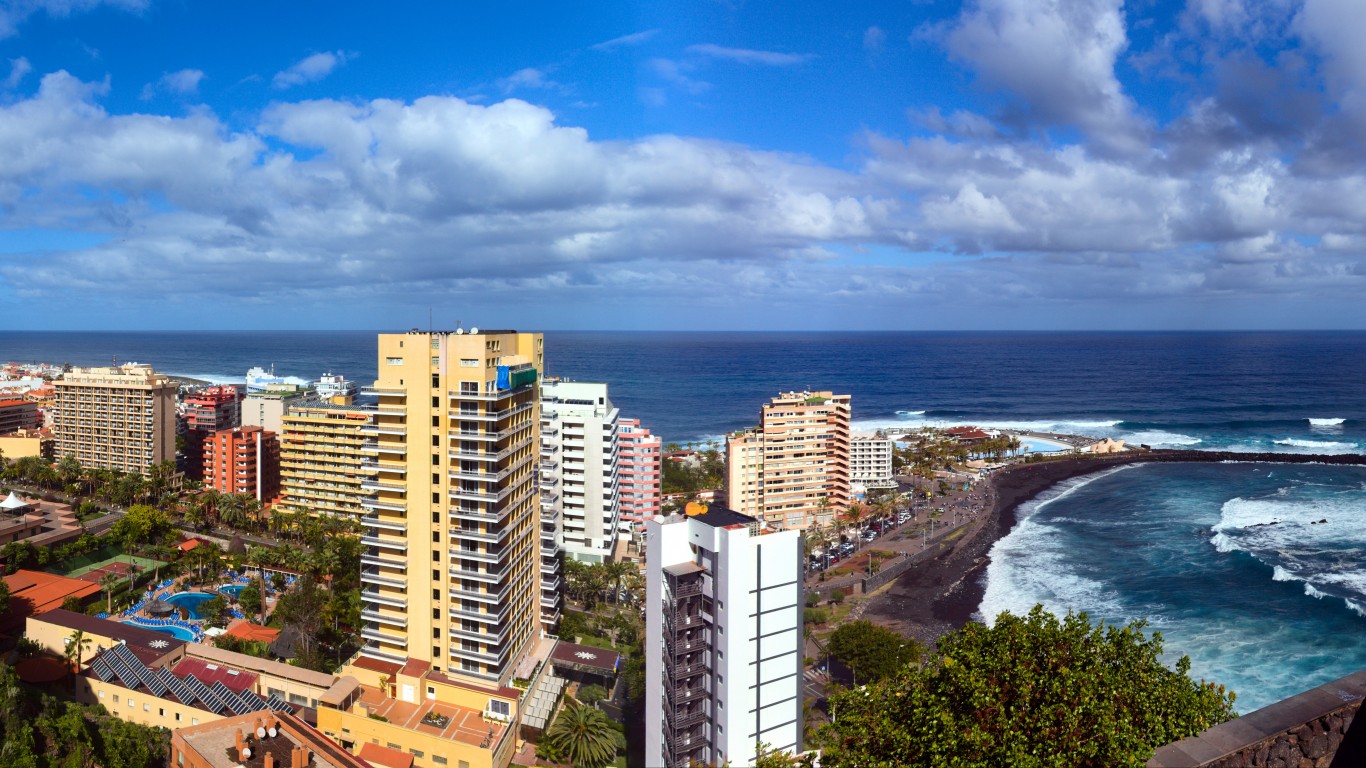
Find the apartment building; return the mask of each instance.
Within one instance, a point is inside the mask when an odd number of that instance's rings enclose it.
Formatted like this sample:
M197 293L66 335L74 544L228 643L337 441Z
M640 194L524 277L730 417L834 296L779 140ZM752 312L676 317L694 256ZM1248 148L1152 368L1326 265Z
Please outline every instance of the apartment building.
M342 405L298 401L281 419L280 450L280 510L319 515L340 516L359 519L368 512L361 502L374 488L363 488L363 482L372 472L373 456L361 450L374 436L368 431L374 427L375 415L374 410L357 405Z
M0 403L0 436L23 430L35 430L43 426L43 420L38 411L37 403L21 399L2 399Z
M803 606L800 532L768 530L758 519L728 509L689 504L687 514L653 518L647 522L646 676L645 711L646 765L683 768L695 765L753 765L759 743L795 754L802 750Z
M635 527L643 526L645 521L659 513L661 506L661 473L662 439L643 427L638 419L621 419L620 426L619 490L621 511L621 519Z
M850 440L850 468L851 484L861 486L864 490L897 488L893 473L893 454L894 440L881 433L853 435Z
M280 444L275 434L259 427L248 426L214 432L205 442L202 455L201 470L205 485L223 493L250 494L263 503L273 500L280 492Z
M130 363L119 367L75 368L55 382L54 430L57 456L73 455L86 467L144 473L156 463L175 460L175 400L177 385L148 366Z
M282 434L284 416L292 405L306 402L308 393L300 391L270 391L272 392L253 393L246 396L241 405L241 426L257 426L277 434Z
M558 501L547 510L552 514L557 510L562 516L562 545L566 555L583 562L600 563L611 559L621 517L618 483L619 467L619 411L610 401L607 384L569 381L547 380L541 389L541 460L551 478L548 486L543 479L544 503L558 495Z
M230 386L211 386L184 396L181 404L184 441L185 474L192 479L203 480L204 465L202 460L206 443L210 435L223 430L229 430L241 425L241 400L237 388Z
M363 449L371 459L363 521L363 657L401 663L413 657L462 679L506 684L518 662L531 650L541 631L541 522L535 475L540 443L539 378L544 362L541 334L463 330L382 334L378 340L378 378L370 391L378 400Z
M762 406L759 428L734 433L727 438L727 497L732 509L758 517L773 526L795 530L828 523L835 515L849 506L851 490L850 449L850 396L816 391L781 393Z

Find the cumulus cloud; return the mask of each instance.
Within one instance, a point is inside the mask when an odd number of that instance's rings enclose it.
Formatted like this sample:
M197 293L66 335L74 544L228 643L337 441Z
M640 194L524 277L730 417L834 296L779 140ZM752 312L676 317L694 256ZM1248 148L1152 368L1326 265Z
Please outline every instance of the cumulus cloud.
M713 44L698 44L687 47L687 52L710 58L731 61L743 64L758 64L772 66L792 66L804 63L813 59L814 55L725 47Z
M308 56L275 75L272 80L272 85L277 89L284 89L321 80L355 56L342 51L316 53Z
M183 69L178 71L165 74L154 83L144 86L141 96L142 100L148 100L154 97L157 92L169 93L181 96L189 96L197 93L200 82L204 79L205 74L202 70L194 69Z
M870 26L865 31L863 35L863 47L870 52L876 52L881 50L885 42L886 36L885 32L877 26Z
M558 90L564 88L561 84L551 79L545 70L529 67L519 70L506 78L500 78L497 82L498 86L506 95L520 89L553 89Z
M15 59L10 60L11 69L9 74L3 82L3 88L10 89L17 87L27 74L32 71L32 66L27 58L21 56Z

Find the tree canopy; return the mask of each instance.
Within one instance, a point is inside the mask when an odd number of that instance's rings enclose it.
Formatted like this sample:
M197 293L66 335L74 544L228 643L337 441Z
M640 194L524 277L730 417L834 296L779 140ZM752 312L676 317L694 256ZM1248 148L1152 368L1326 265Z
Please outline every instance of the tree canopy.
M830 702L834 722L821 729L817 737L824 750L823 767L933 765L942 766L1142 766L1156 747L1196 733L1233 717L1233 694L1219 685L1189 678L1190 659L1182 657L1172 670L1161 663L1161 633L1144 634L1145 622L1136 620L1124 627L1091 623L1085 613L1058 618L1037 605L1026 617L1002 613L991 628L974 622L940 640L937 657L924 667L906 665L888 679L835 695Z
M924 654L920 644L893 631L865 620L859 620L841 625L832 634L827 645L830 654L853 671L855 683L869 683L889 678L906 665L920 661Z

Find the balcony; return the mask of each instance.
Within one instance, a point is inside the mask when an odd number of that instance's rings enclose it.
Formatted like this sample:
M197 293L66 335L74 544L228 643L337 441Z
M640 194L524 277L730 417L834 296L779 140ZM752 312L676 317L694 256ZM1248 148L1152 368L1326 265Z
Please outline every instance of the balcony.
M378 626L366 626L361 629L361 636L365 639L377 642L400 646L406 648L406 636L390 634L382 631Z
M388 454L397 455L406 455L406 445L401 443L372 441L366 441L360 446L360 451L364 453Z
M360 518L362 525L380 528L402 534L406 534L406 525L403 521L372 515L368 515Z
M364 535L359 539L363 545L375 547L386 548L395 551L406 552L407 546L406 539L390 539Z
M406 610L407 606L407 600L402 597L397 597L389 595L373 590L363 590L361 594L364 603L381 604L387 606L394 607Z
M376 496L366 496L361 498L361 503L362 507L369 510L380 509L390 511L406 512L407 506L405 502L401 500L381 499Z
M405 465L397 464L388 464L375 461L367 461L361 463L361 468L370 472L390 472L400 474L406 474L407 469Z
M491 552L464 549L459 547L450 547L449 552L450 558L464 560L471 560L479 562L497 564L506 552Z
M360 579L363 584L367 584L406 588L406 581L390 577L383 576L376 570L370 570L362 569L360 575Z
M366 479L361 482L362 489L374 491L383 490L402 493L406 493L407 489L406 485L402 483L387 482L369 479Z
M394 435L401 436L406 435L406 426L397 424L365 424L360 429L361 433L367 435Z
M449 394L450 399L460 401L493 402L507 399L517 395L534 391L535 384L526 384L519 387L500 391L495 393L468 394L453 392Z
M491 462L495 463L512 455L525 446L515 445L506 448L496 453L486 453L482 448L466 450L462 449L451 449L448 454L449 459Z
M507 640L510 633L509 627L505 625L495 633L469 631L459 627L453 626L448 633L453 637L465 640L473 640L485 642L487 644L501 645Z
M449 609L449 613L452 617L461 618L466 618L482 622L496 624L501 624L505 622L510 611L508 605L504 604L501 610L496 612L481 612L468 610L453 606Z
M468 599L477 601L487 605L490 604L496 605L502 602L506 599L505 590L501 588L490 591L483 591L469 590L459 587L454 587L448 590L450 595L453 599L460 600Z
M457 566L453 566L447 571L452 578L469 579L477 580L483 583L496 583L502 579L502 575L501 571L491 571L467 570Z
M527 402L513 407L494 412L470 412L462 410L453 409L449 411L448 415L451 420L457 420L493 422L508 418L514 415L532 410L535 402Z
M500 491L492 490L471 490L460 488L451 488L448 493L449 497L453 499L490 503L500 503L519 489L515 486L509 486Z
M406 628L406 617L381 613L374 611L362 610L361 617L366 620L391 626L402 628Z
M376 554L363 554L360 559L363 565L394 568L402 571L406 571L406 561L383 556Z

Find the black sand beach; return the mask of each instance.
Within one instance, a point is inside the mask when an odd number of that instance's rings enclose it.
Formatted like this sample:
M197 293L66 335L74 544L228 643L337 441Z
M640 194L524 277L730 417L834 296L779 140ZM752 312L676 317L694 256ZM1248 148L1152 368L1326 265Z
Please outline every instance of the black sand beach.
M1125 464L1157 462L1264 462L1283 463L1366 464L1366 455L1324 455L1155 450L1128 452L1109 456L1067 459L1019 465L996 473L989 479L988 513L965 528L964 534L940 556L913 567L882 592L870 598L861 617L892 628L931 646L939 637L971 621L983 597L982 575L992 545L1014 527L1018 506L1061 481Z

